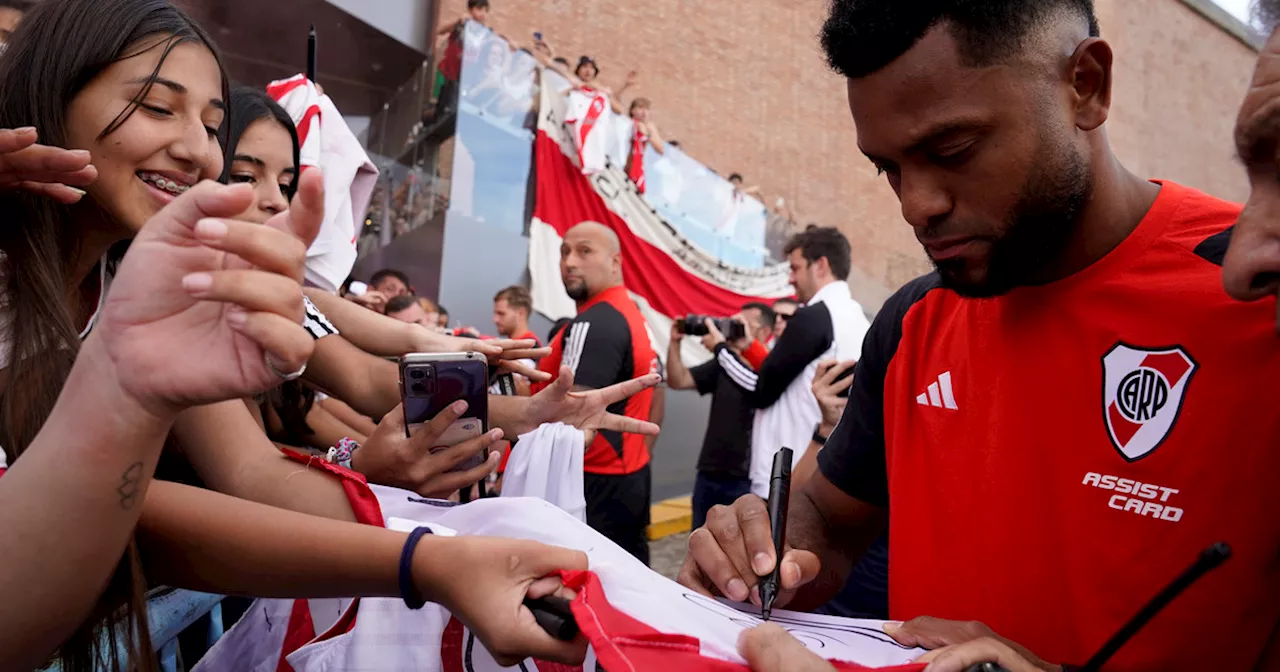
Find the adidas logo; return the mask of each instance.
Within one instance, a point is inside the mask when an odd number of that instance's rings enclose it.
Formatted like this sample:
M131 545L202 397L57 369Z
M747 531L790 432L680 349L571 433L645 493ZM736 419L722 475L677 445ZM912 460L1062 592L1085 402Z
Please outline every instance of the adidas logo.
M953 393L951 378L951 373L947 371L939 375L937 380L929 385L926 392L921 393L916 397L917 405L928 406L953 410L958 410Z

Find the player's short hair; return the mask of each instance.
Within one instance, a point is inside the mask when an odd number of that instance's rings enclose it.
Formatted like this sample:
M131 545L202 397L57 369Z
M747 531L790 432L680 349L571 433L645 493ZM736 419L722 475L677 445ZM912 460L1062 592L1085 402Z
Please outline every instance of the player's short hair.
M532 301L530 293L525 287L518 285L513 285L499 291L494 297L494 302L501 300L505 300L510 308L524 310L527 314L531 314L532 310Z
M397 313L408 309L419 303L419 298L413 295L406 294L393 297L386 302L384 313L389 315L393 313Z
M757 310L761 315L761 322L768 328L772 329L773 325L776 320L776 314L772 307L760 302L751 302L742 306L742 311L751 310Z
M651 109L651 101L644 97L636 97L630 102L629 111L634 111L635 108Z
M389 277L393 277L401 281L407 287L412 288L412 283L406 274L400 271L393 269L382 269L373 274L368 285L374 286L378 285L383 280Z
M989 65L1017 53L1025 44L1029 33L1067 10L1088 23L1090 36L1100 35L1093 0L832 0L828 17L821 31L821 42L829 64L839 74L852 79L861 78L881 70L910 49L935 25L946 22L957 43L964 64L975 67Z
M467 5L467 9L473 9L478 8L489 9L490 5L489 0L468 0Z
M851 268L851 247L846 237L833 227L815 227L796 234L788 243L783 252L788 256L795 250L801 250L803 256L810 264L825 257L828 261L833 276L842 281L847 279Z
M742 182L744 177L739 173L734 172L730 174L727 178L728 181L732 181L736 180Z

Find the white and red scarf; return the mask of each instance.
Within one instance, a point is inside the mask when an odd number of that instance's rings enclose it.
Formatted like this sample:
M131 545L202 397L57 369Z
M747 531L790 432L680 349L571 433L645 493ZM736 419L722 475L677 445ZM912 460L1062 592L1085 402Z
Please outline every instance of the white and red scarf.
M579 166L583 174L590 175L605 169L606 165L610 134L605 127L613 121L608 95L587 85L572 90L568 95L565 122L572 130L572 135L577 151Z

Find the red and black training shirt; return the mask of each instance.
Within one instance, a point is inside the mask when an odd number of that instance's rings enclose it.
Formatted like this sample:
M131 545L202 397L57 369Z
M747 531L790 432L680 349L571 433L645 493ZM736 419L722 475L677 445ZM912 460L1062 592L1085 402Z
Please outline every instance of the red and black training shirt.
M884 306L867 337L845 415L818 457L823 475L847 494L890 510L890 617L904 620L920 615L981 621L1049 661L1081 665L1127 620L1213 542L1226 541L1235 550L1231 560L1202 579L1157 616L1113 660L1111 670L1252 669L1280 618L1280 414L1274 393L1280 377L1280 342L1275 333L1276 300L1236 303L1223 290L1220 265L1240 207L1166 181L1152 207L1134 231L1102 260L1063 280L989 299L964 299L928 275L904 287Z
M616 286L600 293L580 306L578 316L557 334L551 345L552 353L538 363L541 371L557 375L562 364L573 370L575 386L599 389L659 371L658 359L649 338L645 320L623 286ZM648 465L650 456L642 435L600 430L584 456L584 472L596 474L619 475L635 473ZM652 389L647 389L609 407L609 412L645 421L650 417ZM539 383L534 386L535 393L549 383Z

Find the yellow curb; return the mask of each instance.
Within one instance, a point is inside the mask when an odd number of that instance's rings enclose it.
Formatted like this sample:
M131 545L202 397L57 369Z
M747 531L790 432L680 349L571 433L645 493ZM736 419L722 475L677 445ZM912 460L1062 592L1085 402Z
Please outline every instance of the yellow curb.
M670 499L654 504L651 508L651 522L647 529L647 537L651 542L665 537L690 531L692 523L691 496L685 496Z

